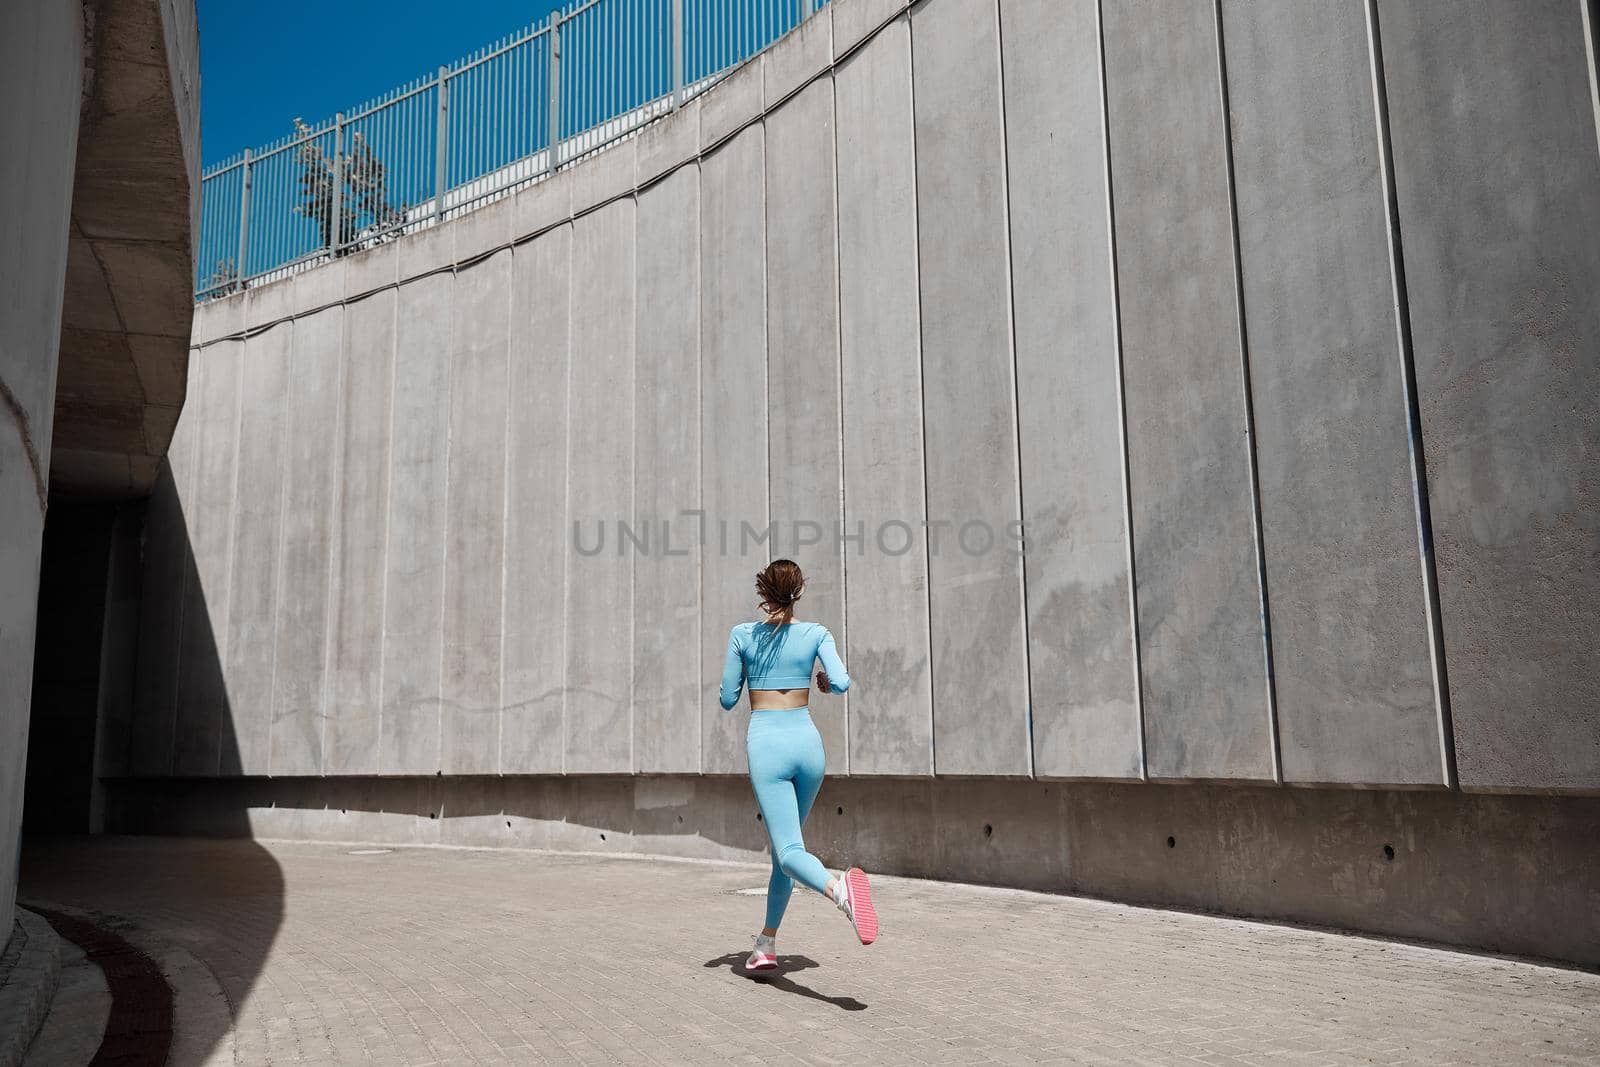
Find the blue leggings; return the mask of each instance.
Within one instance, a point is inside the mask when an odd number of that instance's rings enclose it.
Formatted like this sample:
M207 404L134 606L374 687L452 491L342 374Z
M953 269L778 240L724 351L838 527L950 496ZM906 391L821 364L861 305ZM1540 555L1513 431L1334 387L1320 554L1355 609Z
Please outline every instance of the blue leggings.
M821 862L805 850L801 829L820 788L825 772L825 755L820 737L806 707L789 710L756 710L751 713L747 734L747 750L751 783L769 836L773 866L768 888L766 926L775 930L782 921L796 880L824 895L830 876Z

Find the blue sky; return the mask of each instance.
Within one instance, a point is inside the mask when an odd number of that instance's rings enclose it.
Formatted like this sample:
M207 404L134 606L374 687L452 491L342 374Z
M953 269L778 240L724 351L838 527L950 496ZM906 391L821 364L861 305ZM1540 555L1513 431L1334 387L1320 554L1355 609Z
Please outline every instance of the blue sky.
M454 3L414 0L336 0L330 3L271 4L252 0L199 0L202 91L202 148L205 165L289 133L296 115L315 121L352 106L547 16L559 0L458 0Z

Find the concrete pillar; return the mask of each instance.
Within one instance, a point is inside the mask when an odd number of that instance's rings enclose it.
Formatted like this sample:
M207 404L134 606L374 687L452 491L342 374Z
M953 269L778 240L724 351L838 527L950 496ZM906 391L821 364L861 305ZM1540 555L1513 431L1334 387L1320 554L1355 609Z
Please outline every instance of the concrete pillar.
M46 501L64 278L79 116L83 31L81 5L47 0L17 0L0 9L0 96L7 104L0 122L0 517L0 670L0 931L9 939L16 882L17 836L21 820L33 662L40 554Z

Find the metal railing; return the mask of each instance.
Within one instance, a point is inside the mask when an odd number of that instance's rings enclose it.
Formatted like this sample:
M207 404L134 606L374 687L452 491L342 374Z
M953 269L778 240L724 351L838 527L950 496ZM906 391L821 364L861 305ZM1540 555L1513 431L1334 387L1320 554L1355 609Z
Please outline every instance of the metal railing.
M211 166L203 175L195 286L196 300L220 296L436 223L548 175L673 110L811 15L828 0L573 0L545 20L348 111L312 125L296 119L292 135Z

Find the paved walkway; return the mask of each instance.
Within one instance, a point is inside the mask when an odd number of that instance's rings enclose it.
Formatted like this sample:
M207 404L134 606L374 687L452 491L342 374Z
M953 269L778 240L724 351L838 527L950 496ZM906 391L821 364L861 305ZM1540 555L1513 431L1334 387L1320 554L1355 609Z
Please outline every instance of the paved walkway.
M798 889L778 945L784 969L769 981L748 980L738 969L762 914L765 875L751 867L542 853L96 838L32 846L24 856L24 899L126 919L121 928L167 969L205 972L205 981L177 990L175 1061L450 1063L608 1062L1139 1063L1593 1063L1600 1059L1600 975L1368 939L1060 897L896 879L876 880L883 939L863 950L837 912Z

